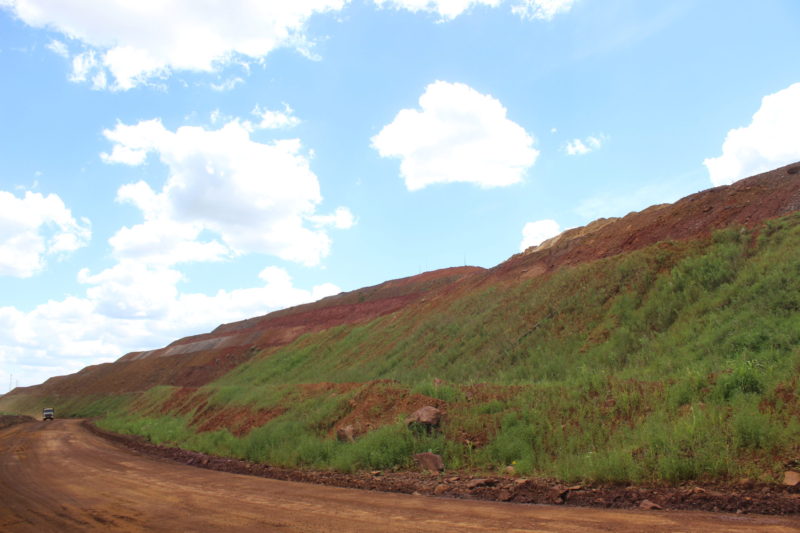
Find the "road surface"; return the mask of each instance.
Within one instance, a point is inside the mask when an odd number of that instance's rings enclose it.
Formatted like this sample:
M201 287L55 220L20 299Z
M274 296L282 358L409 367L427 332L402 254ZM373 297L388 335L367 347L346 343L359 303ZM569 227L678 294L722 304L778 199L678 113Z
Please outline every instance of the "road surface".
M132 531L181 532L255 531L352 532L462 531L487 532L528 531L555 532L621 531L654 533L679 531L716 532L777 532L800 531L800 518L669 511L627 511L471 501L363 491L281 481L207 470L143 456L113 444L87 431L75 420L24 423L0 431L0 532Z

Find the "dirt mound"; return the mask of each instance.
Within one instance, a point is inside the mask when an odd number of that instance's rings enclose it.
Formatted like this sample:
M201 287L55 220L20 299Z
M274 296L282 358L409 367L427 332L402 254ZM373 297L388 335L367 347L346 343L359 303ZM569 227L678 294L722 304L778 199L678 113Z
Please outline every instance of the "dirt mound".
M793 487L748 482L735 485L688 485L677 487L657 486L567 485L554 480L524 478L508 476L477 477L468 473L446 472L439 474L420 472L386 472L378 471L349 474L331 471L293 470L151 444L140 437L114 434L100 429L86 421L85 426L95 434L145 454L207 469L293 481L388 492L412 493L457 498L525 503L548 504L627 509L642 508L655 504L657 508L681 510L698 510L785 515L800 513L800 485Z

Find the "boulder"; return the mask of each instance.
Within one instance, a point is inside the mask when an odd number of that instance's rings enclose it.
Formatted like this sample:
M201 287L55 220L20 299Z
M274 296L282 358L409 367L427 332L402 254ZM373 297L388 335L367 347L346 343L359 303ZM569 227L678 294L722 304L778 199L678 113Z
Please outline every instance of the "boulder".
M413 457L415 461L419 464L421 468L429 470L433 472L440 472L444 470L444 464L441 456L430 452L425 452L423 453L415 454Z
M551 503L560 505L565 503L569 495L569 490L564 489L562 486L556 485L548 490L548 499Z
M342 442L354 442L354 427L351 425L347 425L337 429L336 433L337 439Z
M488 486L494 486L497 482L497 480L484 478L480 478L471 480L466 484L467 488L471 490L479 487Z
M787 486L795 486L800 484L800 472L792 471L794 470L789 470L784 473L784 477L783 484Z
M442 412L434 406L425 406L412 413L406 420L406 424L410 425L414 423L422 424L428 428L438 427L441 421Z
M647 510L662 510L663 508L659 505L649 500L645 499L640 502L639 507L640 509Z

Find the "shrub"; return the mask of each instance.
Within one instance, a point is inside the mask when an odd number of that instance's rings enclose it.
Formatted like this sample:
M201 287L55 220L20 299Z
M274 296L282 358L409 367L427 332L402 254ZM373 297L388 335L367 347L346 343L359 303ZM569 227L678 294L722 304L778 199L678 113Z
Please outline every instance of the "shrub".
M745 360L735 366L731 373L723 376L719 380L717 384L717 389L722 398L728 400L737 393L752 394L762 394L765 388L762 379L762 368L757 361L751 360Z
M779 448L781 444L779 425L774 423L769 416L760 412L756 403L745 398L739 401L735 413L732 418L734 441L737 448L754 450Z

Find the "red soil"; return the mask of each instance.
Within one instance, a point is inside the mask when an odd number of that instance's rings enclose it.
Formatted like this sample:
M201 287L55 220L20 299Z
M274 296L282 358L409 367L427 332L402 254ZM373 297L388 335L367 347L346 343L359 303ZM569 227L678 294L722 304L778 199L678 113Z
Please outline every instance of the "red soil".
M393 423L405 417L424 406L434 406L445 412L447 404L441 400L422 395L412 393L407 389L390 381L376 381L371 383L350 400L351 409L348 414L339 420L331 432L332 435L336 429L352 424L355 437L385 425Z
M494 275L515 275L521 277L532 277L564 266L577 264L636 250L662 241L695 239L708 236L715 230L732 226L757 227L765 220L778 217L800 209L800 162L724 186L709 189L686 197L672 204L654 205L640 212L633 212L622 218L600 219L584 227L571 229L537 247L532 247L492 269Z
M114 363L90 366L73 375L52 378L40 386L17 389L11 393L84 395L89 394L114 394L146 390L155 385L200 386L214 380L258 353L266 353L291 342L303 334L320 331L339 325L361 323L445 296L472 290L476 284L507 282L543 275L566 265L573 265L630 251L668 240L688 240L705 237L717 229L736 225L756 227L767 219L778 217L800 208L800 164L795 164L743 180L729 186L713 188L687 197L673 204L658 205L617 219L601 219L581 228L571 229L537 247L532 248L487 271L476 267L449 268L393 281L326 298L320 301L229 324L223 324L210 333L183 338L161 349L127 354Z
M514 475L499 476L491 475L478 477L468 472L448 471L444 473L375 471L351 474L328 471L302 470L276 467L152 444L139 437L114 434L100 429L85 421L83 427L96 434L144 454L202 468L277 479L380 491L442 496L448 498L624 509L641 509L648 500L663 509L721 511L740 514L753 513L796 516L800 511L800 485L794 487L760 483L744 479L735 484L707 484L700 486L693 483L679 486L630 486L595 484L565 485L554 480L522 478Z

